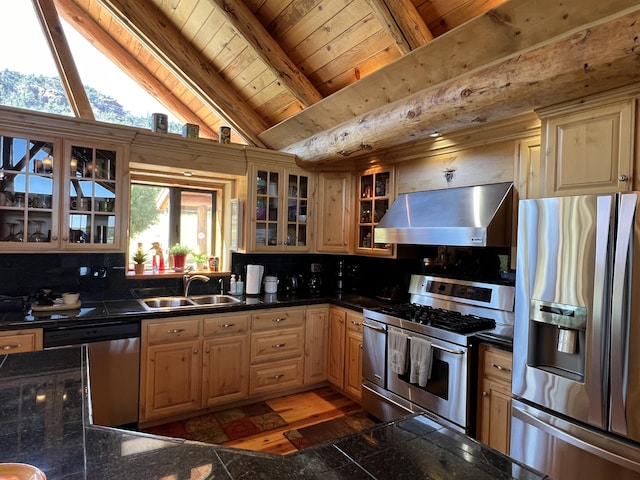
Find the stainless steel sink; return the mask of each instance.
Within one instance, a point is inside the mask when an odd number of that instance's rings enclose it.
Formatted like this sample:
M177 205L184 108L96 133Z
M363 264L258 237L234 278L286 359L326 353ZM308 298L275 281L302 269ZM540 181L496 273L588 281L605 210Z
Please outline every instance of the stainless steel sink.
M189 299L185 297L155 297L151 298L139 299L139 301L145 308L154 310L155 309L172 309L177 308L192 307L196 305Z
M164 310L168 311L211 306L221 306L240 302L240 299L234 297L229 295L201 295L190 297L177 296L159 297L146 298L138 299L138 302L147 310Z
M236 303L240 302L240 299L229 295L224 295L219 294L215 295L201 295L197 296L189 297L190 300L199 305L214 305Z

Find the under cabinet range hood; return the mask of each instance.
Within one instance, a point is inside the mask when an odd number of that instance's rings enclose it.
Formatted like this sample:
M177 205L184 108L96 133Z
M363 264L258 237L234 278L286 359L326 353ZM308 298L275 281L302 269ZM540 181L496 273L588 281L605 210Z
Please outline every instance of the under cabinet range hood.
M408 193L400 194L376 227L374 233L375 243L462 246L511 246L512 222L513 182Z

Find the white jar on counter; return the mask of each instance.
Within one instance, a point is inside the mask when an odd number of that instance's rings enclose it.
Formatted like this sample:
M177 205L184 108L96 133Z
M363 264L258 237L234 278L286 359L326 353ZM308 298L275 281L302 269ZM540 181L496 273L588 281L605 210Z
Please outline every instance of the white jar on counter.
M278 278L275 276L265 276L264 281L264 289L265 293L277 293Z

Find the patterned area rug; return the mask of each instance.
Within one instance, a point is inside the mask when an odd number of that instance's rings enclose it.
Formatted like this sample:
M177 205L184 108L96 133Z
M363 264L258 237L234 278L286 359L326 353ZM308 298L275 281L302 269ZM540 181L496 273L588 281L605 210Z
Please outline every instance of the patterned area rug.
M161 435L198 441L215 444L219 444L288 425L285 420L264 402L253 404L207 414L181 421L177 421L144 429L145 432Z
M321 443L354 434L377 425L377 421L367 415L366 412L358 412L353 414L349 414L339 418L302 428L284 432L284 436L299 450Z

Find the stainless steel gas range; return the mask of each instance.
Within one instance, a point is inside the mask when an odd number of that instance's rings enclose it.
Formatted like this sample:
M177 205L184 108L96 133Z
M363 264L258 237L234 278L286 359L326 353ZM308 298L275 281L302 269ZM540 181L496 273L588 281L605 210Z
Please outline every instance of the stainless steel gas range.
M412 275L409 290L411 302L364 310L363 357L363 387L362 400L364 409L373 415L386 421L398 418L412 412L430 413L451 427L465 433L472 433L475 380L470 378L476 356L474 348L476 336L481 336L509 342L513 336L513 317L515 290L512 286L417 275Z

